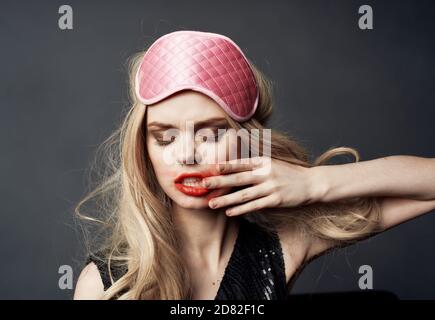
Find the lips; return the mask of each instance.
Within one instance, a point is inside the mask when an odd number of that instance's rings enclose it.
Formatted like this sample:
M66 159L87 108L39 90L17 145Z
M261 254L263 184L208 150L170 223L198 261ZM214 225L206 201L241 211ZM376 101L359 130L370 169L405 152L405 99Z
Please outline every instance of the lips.
M200 181L204 178L213 175L211 172L207 171L207 172L183 173L178 176L174 181L175 187L186 195L198 197L205 195L212 190L201 186ZM184 181L185 184L183 184L183 179Z

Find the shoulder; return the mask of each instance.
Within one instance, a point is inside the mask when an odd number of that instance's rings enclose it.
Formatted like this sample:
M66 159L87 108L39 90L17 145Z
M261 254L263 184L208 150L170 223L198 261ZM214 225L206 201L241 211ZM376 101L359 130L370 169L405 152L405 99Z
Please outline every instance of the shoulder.
M74 296L74 300L97 300L101 298L104 293L104 287L102 279L99 270L94 262L91 262L85 266L81 272L76 285Z
M126 265L113 260L110 255L108 249L103 249L94 252L90 252L87 258L86 263L87 264L93 263L94 267L99 271L100 278L102 282L104 290L107 290L118 280L126 273L128 269Z
M286 281L288 282L297 271L304 263L306 259L309 249L310 243L310 239L306 236L300 233L295 230L283 230L279 229L277 233L279 237L283 253L285 268Z
M313 259L324 253L335 246L336 242L324 240L295 229L289 228L289 229L277 231L283 251L285 266L286 279L288 283L295 274L299 273L303 267L305 265Z

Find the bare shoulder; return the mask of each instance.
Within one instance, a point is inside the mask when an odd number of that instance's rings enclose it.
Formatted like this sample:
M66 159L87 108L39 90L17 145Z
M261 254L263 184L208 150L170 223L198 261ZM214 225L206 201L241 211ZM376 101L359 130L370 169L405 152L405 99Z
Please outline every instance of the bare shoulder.
M294 230L290 229L288 230L279 230L277 231L280 241L283 253L283 256L285 267L286 282L288 282L299 268L305 261L308 250L309 240L300 233Z
M78 278L75 290L74 296L74 300L97 300L101 298L104 293L104 287L102 279L99 271L95 263L91 262L83 268Z
M300 270L300 268L314 258L329 250L336 246L336 242L321 239L297 230L289 229L287 230L279 230L278 233L283 252L283 255L285 266L286 281L289 282L293 275Z
M344 243L340 243L340 241L323 239L315 236L311 236L310 239L305 260L307 262L325 253L330 250L339 246L344 248Z

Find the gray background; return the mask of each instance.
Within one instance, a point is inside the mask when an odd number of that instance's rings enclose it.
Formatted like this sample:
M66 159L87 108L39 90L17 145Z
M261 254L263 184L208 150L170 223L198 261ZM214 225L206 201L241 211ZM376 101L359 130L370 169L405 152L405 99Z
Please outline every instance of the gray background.
M245 52L275 83L276 107L270 126L293 134L316 156L330 147L343 145L357 148L364 160L395 154L403 154L434 157L434 141L435 7L430 1L193 1L158 1L2 1L0 5L0 108L1 148L0 299L70 299L73 291L58 289L58 267L65 264L74 266L76 280L80 270L83 248L81 235L72 217L74 204L85 194L85 170L97 147L114 129L127 102L126 58L162 34L179 29L195 29L226 34L235 40ZM330 292L358 290L358 267L365 263L374 267L374 289L391 291L402 298L435 298L435 214L427 214L370 239L316 260L306 268L296 283L293 293ZM57 27L58 9L61 4L70 4L74 11L74 30L62 31ZM364 32L358 28L358 6L371 4L374 11L374 30Z

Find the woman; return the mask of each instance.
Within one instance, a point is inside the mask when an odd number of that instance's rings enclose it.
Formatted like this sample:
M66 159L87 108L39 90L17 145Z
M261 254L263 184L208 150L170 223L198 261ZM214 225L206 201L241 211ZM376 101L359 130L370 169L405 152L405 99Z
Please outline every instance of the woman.
M435 209L435 160L410 156L393 156L360 162L358 152L351 148L336 148L327 151L311 163L306 152L297 142L283 134L265 129L265 125L272 112L272 95L270 83L232 40L222 35L196 31L176 31L157 39L149 49L134 56L129 67L132 105L121 126L103 145L107 156L103 164L107 166L100 184L77 205L76 212L85 218L102 222L106 239L98 249L90 249L88 263L81 273L76 286L74 299L284 299L298 274L309 261L330 249L350 244ZM90 199L96 199L104 219L96 219L82 215L80 207ZM351 153L357 162L341 165L324 165L332 156Z

